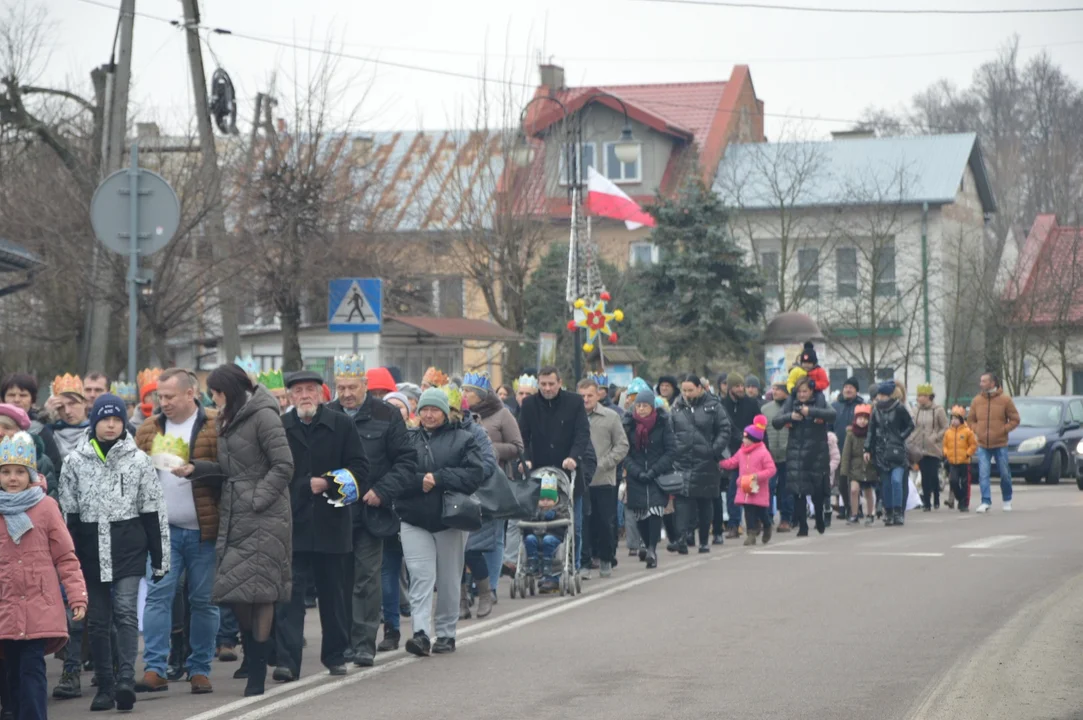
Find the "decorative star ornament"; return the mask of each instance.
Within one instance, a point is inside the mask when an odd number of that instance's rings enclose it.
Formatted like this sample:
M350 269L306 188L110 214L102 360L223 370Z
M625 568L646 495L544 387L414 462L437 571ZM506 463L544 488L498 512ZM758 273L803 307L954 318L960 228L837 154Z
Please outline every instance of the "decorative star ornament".
M609 292L602 292L592 305L582 298L576 300L574 306L573 319L568 322L568 330L574 332L581 327L587 331L587 340L582 347L583 351L589 354L593 352L595 339L600 335L604 337L612 344L618 343L618 334L612 329L612 324L622 322L624 318L623 312L619 308L609 312L607 304L611 299Z

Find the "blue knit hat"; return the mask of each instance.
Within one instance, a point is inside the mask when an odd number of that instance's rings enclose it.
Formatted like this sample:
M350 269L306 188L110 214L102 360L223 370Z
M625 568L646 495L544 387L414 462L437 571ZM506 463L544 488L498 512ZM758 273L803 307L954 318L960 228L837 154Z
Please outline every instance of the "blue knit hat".
M878 393L886 396L890 396L894 394L896 388L896 384L894 380L888 380L881 383L878 388Z
M109 417L118 417L126 426L128 422L128 418L126 406L123 400L114 394L106 393L99 396L95 401L89 416L90 427L95 428L100 421Z

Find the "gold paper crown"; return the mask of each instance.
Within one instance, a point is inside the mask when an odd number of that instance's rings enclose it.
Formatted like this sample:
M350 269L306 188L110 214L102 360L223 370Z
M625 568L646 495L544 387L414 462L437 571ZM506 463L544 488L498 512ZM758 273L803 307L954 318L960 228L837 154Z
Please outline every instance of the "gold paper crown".
M135 384L122 382L111 382L110 392L118 397L127 404L134 404L139 403L138 390Z
M363 355L351 355L336 356L334 364L334 376L337 378L361 378L365 377L365 360Z
M84 390L81 378L78 375L66 374L62 376L57 375L52 384L52 395L57 396L66 393L74 393L83 396Z
M447 396L450 408L453 410L462 411L462 392L456 387L450 384L446 384L439 387L445 394Z
M260 372L257 377L257 382L269 390L280 390L285 389L284 377L282 370L271 370L273 371Z
M0 466L7 465L17 465L36 470L36 451L33 439L27 432L18 432L9 438L4 438L0 443Z
M137 385L141 392L146 387L150 384L157 382L162 372L162 368L147 368L137 374Z
M422 382L434 387L442 387L448 384L449 379L446 373L434 367L430 367L426 371L422 378Z
M175 456L186 462L189 460L189 444L178 436L166 434L156 434L152 442L151 451L151 455L163 454L167 454Z

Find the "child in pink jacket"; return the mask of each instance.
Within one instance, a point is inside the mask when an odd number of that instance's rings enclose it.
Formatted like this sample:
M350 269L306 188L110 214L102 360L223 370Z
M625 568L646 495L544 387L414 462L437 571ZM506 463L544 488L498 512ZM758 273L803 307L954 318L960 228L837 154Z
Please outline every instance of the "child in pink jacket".
M0 648L13 707L4 708L21 720L45 720L47 697L45 656L61 649L68 640L68 625L60 586L63 582L76 621L84 617L87 605L85 583L73 544L56 501L46 495L37 475L35 445L31 436L23 431L0 441Z
M747 530L745 545L754 545L762 527L764 545L769 542L772 532L772 523L768 509L770 505L770 480L776 475L776 467L770 453L763 442L767 421L765 415L756 415L752 425L745 427L742 445L734 455L719 464L723 470L739 469L736 503L744 507Z

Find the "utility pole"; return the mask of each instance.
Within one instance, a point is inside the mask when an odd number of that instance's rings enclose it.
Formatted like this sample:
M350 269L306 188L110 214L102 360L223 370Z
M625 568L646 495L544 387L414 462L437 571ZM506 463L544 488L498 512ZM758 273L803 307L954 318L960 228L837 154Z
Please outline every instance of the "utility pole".
M115 63L111 55L109 71L106 77L105 115L106 123L104 130L103 177L121 169L127 129L127 111L130 85L135 8L135 0L121 0ZM91 304L88 349L85 370L106 371L109 332L112 319L109 303L101 299L92 299ZM93 280L95 296L99 287L109 286L109 266L98 259L98 243L94 242ZM134 382L136 378L127 378L128 382Z
M220 189L220 176L214 135L209 112L205 76L198 30L200 19L197 0L181 0L185 20L186 40L202 156L201 174L200 178L204 196L211 205L207 214L208 240L213 260L219 304L223 348L225 361L230 362L241 353L238 324L239 318L237 300L233 292L232 274L229 267L223 201Z

